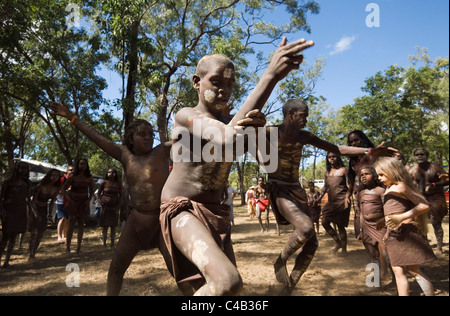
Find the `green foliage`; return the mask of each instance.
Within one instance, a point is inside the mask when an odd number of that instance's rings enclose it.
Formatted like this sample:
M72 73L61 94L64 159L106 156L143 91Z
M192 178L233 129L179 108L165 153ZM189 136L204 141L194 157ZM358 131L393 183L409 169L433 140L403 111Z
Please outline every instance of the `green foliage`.
M196 105L197 96L192 87L191 78L197 61L206 53L224 53L232 58L236 66L237 82L234 88L233 103L238 107L258 80L259 73L268 60L261 55L260 45L274 44L286 33L310 32L306 15L319 13L319 4L315 1L285 0L228 0L202 1L170 0L165 1L139 0L122 1L118 0L9 0L0 2L0 169L6 169L14 157L26 157L64 165L82 156L89 158L94 173L102 175L107 167L117 165L64 119L50 117L47 105L53 100L64 100L77 115L100 132L119 143L123 134L124 120L117 118L117 113L129 113L149 119L156 127L163 142L169 137L172 115L182 107ZM323 97L315 95L315 87L325 66L325 60L319 58L311 65L303 64L300 70L284 80L275 101L267 105L266 112L272 114L279 111L278 105L289 98L304 98L310 106L309 129L320 137L333 143L344 144L346 134L355 128L364 130L375 143L384 142L401 150L408 158L413 148L419 145L426 146L436 162L448 163L449 58L430 59L426 49L422 48L411 59L411 66L407 68L392 66L367 79L362 90L366 95L355 100L355 104L345 106L337 113L327 110L328 105ZM107 105L101 93L106 87L105 80L97 75L97 70L105 65L121 74L123 81L123 97ZM66 20L70 13L65 8L70 2L79 5L82 20L81 27L68 27ZM245 167L245 185L249 186L253 175L259 172L250 160ZM287 13L286 21L271 21L272 13L279 10ZM306 148L304 154L305 159L314 154L318 159L323 153ZM312 171L311 178L320 177L322 171L318 168Z
M430 151L431 159L440 164L448 164L449 158L448 127L449 102L448 93L448 59L438 58L433 65L429 59L426 49L419 49L418 55L411 57L412 65L406 69L398 66L391 66L383 72L379 72L365 81L366 85L361 89L366 95L356 99L354 105L347 105L342 108L340 113L342 117L340 127L342 131L349 131L355 129L363 130L376 145L385 140L387 145L397 148L409 159L414 148L420 146L425 146Z

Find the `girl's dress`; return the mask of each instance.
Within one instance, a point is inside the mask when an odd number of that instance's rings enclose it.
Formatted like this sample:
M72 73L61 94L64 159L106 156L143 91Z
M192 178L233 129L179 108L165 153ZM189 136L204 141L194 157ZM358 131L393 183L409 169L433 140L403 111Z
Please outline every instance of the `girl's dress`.
M395 228L387 228L386 249L392 266L400 266L419 265L433 260L436 258L427 239L413 221L412 223L403 224L399 227ZM397 196L391 193L387 193L384 197L384 216L403 213L409 210L415 206L411 201Z
M121 187L119 183L107 180L105 180L103 192L101 198L101 202L102 204L99 221L99 227L114 227L118 226L119 218L119 211L121 199L120 200L121 192Z
M31 182L20 181L19 182L4 184L6 188L6 192L4 201L3 206L3 210L5 213L5 217L6 219L3 223L2 229L6 232L11 233L23 233L26 231L28 219L27 210L27 195L30 189Z
M71 181L71 188L68 194L72 201L69 201L67 208L69 216L72 216L78 218L87 218L90 212L89 193L89 183L90 185L89 179L84 179L80 177L74 176L68 179Z
M349 223L350 207L345 208L345 201L346 195L348 191L347 183L345 175L339 176L327 176L328 194L328 201L323 208L322 213L322 220L327 219L331 222L339 226L343 227L347 227Z
M381 217L383 213L383 202L381 196L377 194L372 194L365 191L360 192L360 207L362 216L375 214L380 213ZM383 238L386 233L386 228L379 230L377 228L377 223L380 219L373 221L368 220L364 218L362 222L362 240L365 244L376 245L383 242Z

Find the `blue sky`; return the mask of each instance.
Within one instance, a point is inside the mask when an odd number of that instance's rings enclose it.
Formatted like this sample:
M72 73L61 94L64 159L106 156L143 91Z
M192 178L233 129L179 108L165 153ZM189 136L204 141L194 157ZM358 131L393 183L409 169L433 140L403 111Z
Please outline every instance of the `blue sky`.
M317 94L326 97L329 104L334 108L339 108L344 105L353 103L353 99L363 94L361 90L365 79L395 64L406 67L410 65L408 57L417 53L416 46L428 48L428 52L433 61L437 57L449 57L449 0L443 0L381 0L375 1L353 0L319 0L321 7L320 14L309 16L308 20L312 30L311 35L306 34L307 38L315 41L316 45L305 54L307 58L313 58L317 56L327 57L327 62L322 79L317 86ZM371 3L377 4L379 9L379 27L367 27L366 18L374 11L366 12L366 6Z
M437 57L449 57L449 0L443 0L366 0L315 0L320 3L321 9L319 15L308 15L308 22L311 26L312 34L288 34L288 40L295 40L303 37L314 40L316 44L305 53L306 58L312 60L316 57L327 57L327 62L323 75L316 88L317 94L325 97L332 108L337 109L347 104L353 104L353 99L362 95L361 88L364 84L365 79L387 69L391 65L395 64L406 67L409 63L408 56L417 54L416 46L428 48L428 52L433 61ZM104 94L106 98L112 99L120 96L120 80L116 75L101 70L100 74L107 80L108 88ZM376 4L379 9L379 27L367 27L366 22L367 16L376 12L365 10L368 4ZM271 15L276 23L285 22L287 17L281 12ZM275 48L269 47L267 54Z

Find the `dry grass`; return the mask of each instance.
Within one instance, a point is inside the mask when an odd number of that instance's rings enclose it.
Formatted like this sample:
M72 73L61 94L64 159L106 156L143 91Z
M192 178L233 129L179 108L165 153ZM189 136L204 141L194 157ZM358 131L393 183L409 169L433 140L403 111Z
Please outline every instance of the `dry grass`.
M28 262L27 238L22 249L16 250L12 257L10 269L0 269L0 295L10 295L33 296L37 295L64 296L92 296L105 294L107 273L112 255L111 250L103 248L100 238L101 234L100 229L87 228L81 254L66 258L65 253L65 246L57 243L56 229L48 229L34 262ZM380 290L366 287L366 278L369 273L365 269L370 260L362 245L354 239L352 223L348 229L349 234L348 256L339 257L329 253L334 244L331 239L325 235L322 227L319 236L319 248L313 261L292 295L297 296L331 296L376 295L389 296L396 295L395 286ZM244 282L243 296L270 296L279 294L281 287L275 279L273 271L273 263L287 239L287 234L276 235L274 216L271 215L271 228L269 233L261 233L256 219L248 218L245 207L235 207L235 224L232 235L238 267ZM140 251L126 272L121 295L146 296L177 296L181 295L165 266L162 257L157 250ZM444 221L445 238L444 257L423 266L424 273L431 278L438 295L449 296L449 228L447 215ZM70 263L76 263L80 269L80 287L70 287L66 286L66 278L70 277L72 271L66 271L66 266ZM420 295L420 289L414 281L411 287L411 295ZM430 232L431 244L435 245L434 235ZM73 247L75 250L76 237L74 236ZM293 267L290 261L288 268ZM288 226L288 233L292 230Z

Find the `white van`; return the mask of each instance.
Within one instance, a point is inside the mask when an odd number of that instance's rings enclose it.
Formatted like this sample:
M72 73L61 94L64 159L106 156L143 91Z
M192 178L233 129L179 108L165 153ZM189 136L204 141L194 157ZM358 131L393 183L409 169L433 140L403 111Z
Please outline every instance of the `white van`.
M325 184L325 180L323 179L316 179L315 181L314 179L315 186L321 189L323 188Z

